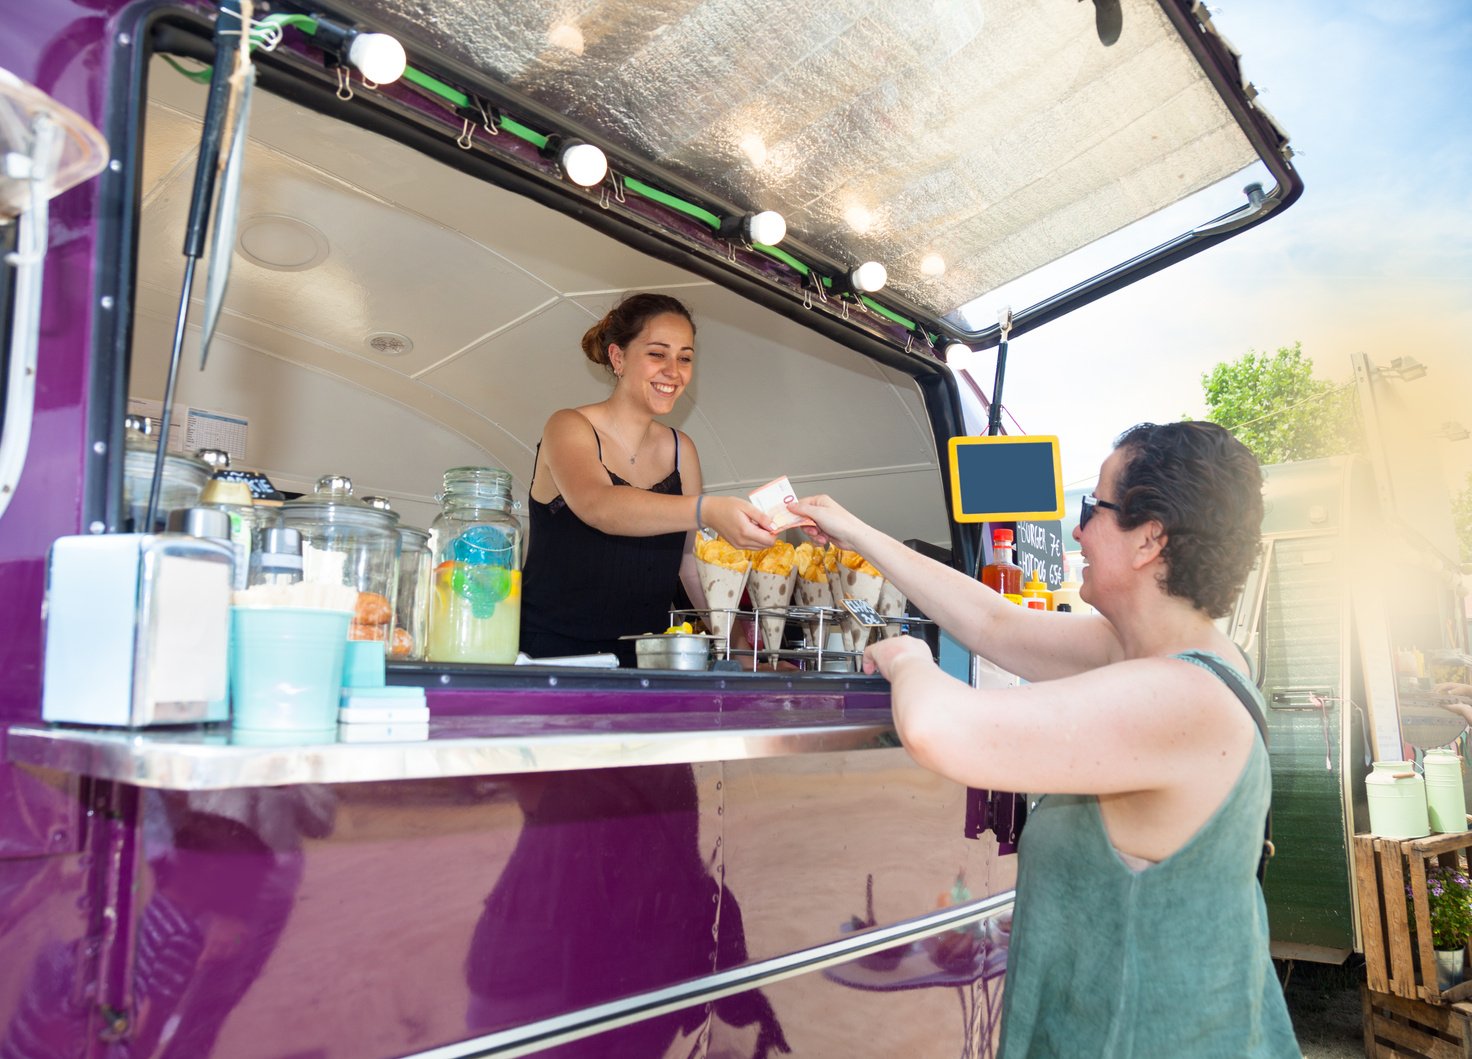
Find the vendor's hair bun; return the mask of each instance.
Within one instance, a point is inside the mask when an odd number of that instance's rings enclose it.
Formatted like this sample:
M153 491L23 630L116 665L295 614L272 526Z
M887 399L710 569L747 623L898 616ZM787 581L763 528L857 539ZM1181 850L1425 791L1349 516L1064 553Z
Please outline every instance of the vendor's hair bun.
M609 355L609 345L627 346L645 327L652 318L665 314L674 314L682 317L690 323L693 335L695 327L691 314L684 304L674 297L655 293L641 292L627 295L583 335L581 347L587 359L612 371Z

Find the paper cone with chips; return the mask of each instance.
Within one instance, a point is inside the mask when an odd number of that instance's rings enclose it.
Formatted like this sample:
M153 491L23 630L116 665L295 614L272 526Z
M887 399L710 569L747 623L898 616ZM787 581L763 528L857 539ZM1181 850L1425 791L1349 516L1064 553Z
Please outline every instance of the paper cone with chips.
M773 546L755 553L752 559L752 570L748 585L753 605L759 610L788 607L791 601L797 575L795 547L779 539ZM760 615L762 645L769 651L775 651L780 647L782 635L787 618L785 613Z
M884 580L875 609L882 616L889 618L904 616L907 598L892 582ZM897 623L890 623L881 629L875 630L876 638L882 639L900 635L903 627Z
M694 547L698 575L708 608L707 625L709 632L715 636L726 637L730 630L730 612L738 607L748 576L750 565L746 551L738 548L718 536L711 538L698 534Z
M841 610L844 594L839 557L841 550L830 543L823 555L825 575L829 585L833 606ZM847 644L848 637L845 632L845 649L848 649Z
M801 606L830 608L834 606L832 590L828 582L823 550L809 542L802 542L794 549L798 574L794 594L796 603ZM825 631L832 623L821 623L816 619L804 620L810 646L823 646L819 640L820 623Z
M842 598L854 598L862 600L872 606L877 605L884 581L878 570L858 552L840 551L838 558ZM869 641L870 628L861 625L850 614L844 617L845 642L850 651L861 652Z

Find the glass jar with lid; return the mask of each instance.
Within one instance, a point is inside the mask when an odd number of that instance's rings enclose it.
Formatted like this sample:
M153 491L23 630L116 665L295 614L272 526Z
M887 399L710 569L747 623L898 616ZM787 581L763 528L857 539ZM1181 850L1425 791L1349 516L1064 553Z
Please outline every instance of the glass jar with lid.
M388 649L389 657L396 660L420 660L424 658L431 565L427 531L401 525L398 529L400 544L397 590L395 598L393 627ZM378 510L392 511L392 504L386 497L366 495L360 498L365 505Z
M170 512L196 506L211 475L211 467L203 461L180 453L165 452L157 509L152 527L145 524L153 473L158 456L158 438L130 425L125 439L124 472L124 507L125 529L138 533L164 532Z
M516 659L519 642L521 587L522 529L510 497L511 478L507 471L478 467L460 467L445 471L441 513L435 518L430 531L433 573L429 605L427 658L434 661L510 664Z
M404 526L399 529L401 547L398 586L395 608L395 625L388 656L397 660L419 660L425 658L428 601L430 592L432 566L428 531Z
M393 602L396 596L399 550L398 515L391 511L376 509L355 498L351 479L340 475L327 475L318 480L313 494L284 503L280 509L283 523L301 533L303 582L346 586L358 593L348 639L382 641L387 649L393 627Z

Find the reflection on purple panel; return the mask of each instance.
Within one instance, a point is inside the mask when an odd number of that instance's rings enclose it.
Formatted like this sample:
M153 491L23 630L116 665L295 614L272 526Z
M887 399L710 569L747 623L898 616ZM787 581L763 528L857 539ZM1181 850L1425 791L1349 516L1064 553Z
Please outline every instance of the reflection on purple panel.
M465 963L470 1000L465 1027L474 1035L484 1034L711 973L719 962L740 964L747 959L739 905L713 874L699 847L698 795L689 765L547 774L518 778L515 786L525 821L514 850L486 900ZM699 1006L545 1052L556 1059L664 1056L704 1033L711 1008ZM718 1000L714 1014L732 1024L755 1025L768 1050L787 1051L781 1029L760 992Z
M1009 792L968 788L966 802L965 837L976 840L988 830L995 832L1000 855L1014 854L1026 817L1026 803L1023 795Z

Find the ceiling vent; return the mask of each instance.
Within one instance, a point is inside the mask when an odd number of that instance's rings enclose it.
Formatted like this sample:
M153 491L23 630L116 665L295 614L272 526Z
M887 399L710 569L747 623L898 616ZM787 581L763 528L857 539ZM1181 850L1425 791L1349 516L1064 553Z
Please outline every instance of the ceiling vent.
M413 350L414 344L411 339L402 334L385 331L371 333L365 340L368 347L374 352L382 356L397 357L406 355Z

